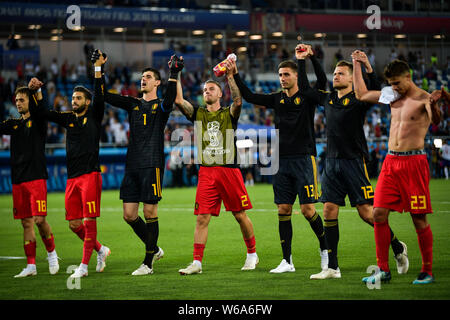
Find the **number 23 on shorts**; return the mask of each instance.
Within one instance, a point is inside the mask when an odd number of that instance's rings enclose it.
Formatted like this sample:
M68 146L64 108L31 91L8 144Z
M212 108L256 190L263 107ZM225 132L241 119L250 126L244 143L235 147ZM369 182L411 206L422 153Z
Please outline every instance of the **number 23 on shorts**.
M425 195L421 195L417 196L418 195L415 195L411 196L411 209L427 209L427 204L426 197Z

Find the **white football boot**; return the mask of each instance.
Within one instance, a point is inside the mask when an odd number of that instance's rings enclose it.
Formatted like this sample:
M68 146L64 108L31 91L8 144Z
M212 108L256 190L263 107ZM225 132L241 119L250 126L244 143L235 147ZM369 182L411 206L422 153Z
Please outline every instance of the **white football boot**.
M29 276L33 276L37 275L37 271L36 266L35 264L27 264L27 267L23 269L20 273L14 276L14 278L20 278Z

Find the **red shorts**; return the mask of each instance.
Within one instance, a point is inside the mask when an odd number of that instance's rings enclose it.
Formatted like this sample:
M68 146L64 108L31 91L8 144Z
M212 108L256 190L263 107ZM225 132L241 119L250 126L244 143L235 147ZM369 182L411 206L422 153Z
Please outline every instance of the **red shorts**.
M374 202L374 207L385 208L400 212L409 212L415 214L419 214L432 213L431 200L430 201L429 182L430 176L429 167L426 155L397 156L391 155L387 155L384 161L378 180L375 191Z
M194 214L211 214L214 216L219 216L222 200L227 211L238 212L244 210L252 209L252 205L245 187L241 172L239 168L232 168L216 166L217 167L209 167L201 166L199 172L198 183L196 195L195 209Z
M82 175L75 178L69 179L67 181L65 197L66 220L70 220L86 218L100 217L100 205L102 185L102 178L100 172L90 172L92 173Z
M47 216L47 184L45 179L38 179L40 180L35 180L12 185L13 205L13 211L14 219L21 219L28 218L34 216Z

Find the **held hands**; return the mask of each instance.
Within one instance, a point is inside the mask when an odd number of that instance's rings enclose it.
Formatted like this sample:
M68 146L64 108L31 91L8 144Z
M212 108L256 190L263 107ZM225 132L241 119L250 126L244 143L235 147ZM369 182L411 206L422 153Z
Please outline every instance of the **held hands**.
M106 63L107 59L107 55L104 53L103 53L98 49L96 49L92 54L91 58L91 62L95 65L93 66L102 66Z
M29 81L28 88L31 90L36 90L40 89L43 85L43 81L42 83L38 78L34 77Z
M437 125L440 123L441 117L441 110L438 102L442 102L446 104L450 104L450 94L445 91L444 87L442 87L441 90L436 90L432 92L429 98L432 114L432 119L431 119L433 124Z
M236 61L230 59L226 59L225 64L226 69L226 73L227 77L232 77L233 75L238 73L237 68Z
M176 55L172 55L171 58L168 63L169 69L169 79L175 79L175 81L178 77L178 73L184 68L184 60L182 56L178 57Z
M313 55L314 55L314 53L311 46L310 45L302 44L298 44L295 49L295 55L297 60L304 59L305 59Z
M365 66L366 70L368 73L372 73L373 70L370 64L369 60L367 56L364 52L359 50L355 50L351 55L354 64L356 62L362 63Z

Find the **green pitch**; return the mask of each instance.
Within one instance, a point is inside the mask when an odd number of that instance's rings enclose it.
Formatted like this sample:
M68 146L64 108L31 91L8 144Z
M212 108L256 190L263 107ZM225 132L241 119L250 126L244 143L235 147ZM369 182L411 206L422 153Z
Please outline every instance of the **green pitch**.
M214 299L233 300L265 300L372 299L450 299L450 293L450 238L449 234L450 220L450 182L443 180L432 180L431 185L431 194L434 213L429 218L434 236L434 258L433 269L436 281L433 285L419 286L410 284L420 271L421 261L416 234L409 214L391 213L390 224L399 239L407 243L410 265L408 274L398 276L391 250L390 264L393 278L390 284L382 284L380 289L369 290L361 281L368 266L376 264L373 229L361 220L355 210L348 206L341 209L339 218L340 238L338 257L343 278L318 281L309 280L309 276L320 271L320 258L318 252L318 242L296 203L293 219L293 257L296 273L269 275L269 270L277 266L282 259L278 235L278 220L271 185L261 185L247 188L254 208L248 212L254 225L257 252L261 261L255 271L240 271L246 256L246 248L237 223L231 214L223 210L218 218L213 218L210 225L208 242L206 246L202 274L189 276L180 276L178 270L192 262L193 236L196 218L193 214L195 188L163 190L163 200L159 205L160 246L165 250L165 257L154 265L155 274L148 276L133 276L129 275L143 262L144 246L122 219L122 204L118 197L118 191L107 191L102 194L102 212L98 224L98 240L113 250L103 273L95 273L96 257L94 252L89 267L89 276L80 280L80 289L68 289L67 282L69 274L65 272L70 265L79 265L82 255L82 243L69 229L64 217L64 193L53 193L48 196L48 220L55 236L56 250L61 258L59 274L49 275L45 248L39 236L37 242L37 276L19 279L12 278L26 266L26 259L12 259L4 257L24 257L21 223L12 219L12 195L0 196L0 214L2 223L0 227L0 299L85 299L208 300ZM317 209L322 217L322 204L317 204Z

